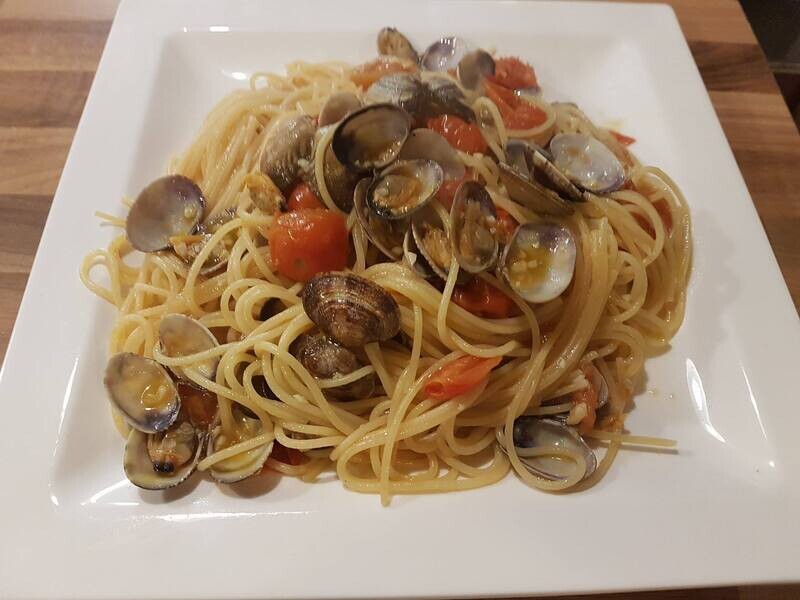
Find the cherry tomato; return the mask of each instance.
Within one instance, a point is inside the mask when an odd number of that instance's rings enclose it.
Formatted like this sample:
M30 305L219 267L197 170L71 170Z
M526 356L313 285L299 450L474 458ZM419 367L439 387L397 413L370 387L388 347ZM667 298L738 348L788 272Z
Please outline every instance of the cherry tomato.
M323 209L301 209L296 211L282 214L275 219L267 232L272 261L277 272L293 280L305 282L319 272L344 269L347 264L349 249L348 235L344 217L334 212Z
M628 146L636 142L635 138L628 136L614 130L609 130L609 133L619 141L623 146Z
M509 243L513 234L518 226L517 221L504 209L496 205L497 221L497 229L500 241L504 244Z
M479 277L475 277L463 285L456 285L452 295L453 302L475 315L493 319L506 318L520 314L518 307L506 294Z
M488 358L480 358L472 356L464 356L444 365L434 373L424 387L424 392L428 397L436 400L445 401L469 391L484 381L488 376L491 370L501 362L502 357Z
M490 81L485 81L487 95L497 106L506 127L517 130L534 128L544 123L548 117L543 110L518 96L511 90Z
M363 89L366 89L376 81L385 75L401 72L413 72L417 69L412 65L403 63L388 57L379 57L378 59L358 66L353 69L350 74L351 81Z
M490 79L495 83L513 89L533 88L538 86L535 72L532 66L515 57L502 57L495 60L495 74Z
M427 127L443 136L450 144L454 148L469 153L485 153L488 147L485 141L478 125L469 123L454 115L445 114L428 120Z
M308 184L304 183L299 183L288 193L288 211L291 212L302 209L320 209L325 207Z

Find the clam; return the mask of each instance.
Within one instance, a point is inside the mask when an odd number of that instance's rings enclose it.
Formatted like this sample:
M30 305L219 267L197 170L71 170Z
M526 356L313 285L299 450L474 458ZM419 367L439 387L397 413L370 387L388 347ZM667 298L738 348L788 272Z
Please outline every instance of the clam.
M290 347L290 351L313 376L320 379L329 379L350 374L364 366L355 353L330 339L320 331L310 333L304 333L294 340ZM370 374L346 385L324 389L326 396L345 399L358 399L367 398L371 396L375 386L374 374Z
M216 232L223 226L236 217L236 209L229 209L214 216L200 226L197 232L191 235L174 236L169 239L175 253L188 264L192 263L202 251ZM231 250L237 238L235 231L231 231L217 244L213 248L200 269L200 274L204 276L210 276L222 270L226 267Z
M417 75L405 73L393 73L384 76L377 80L367 89L364 99L367 104L375 104L386 103L398 106L405 110L412 118L415 123L423 124L429 113L430 91Z
M180 174L160 178L145 187L136 199L129 212L126 222L126 235L132 246L143 252L153 252L165 249L170 246L170 238L174 236L188 235L194 232L202 219L205 201L202 191L192 180Z
M457 77L464 88L471 90L477 90L481 85L483 80L487 77L495 75L495 62L492 56L484 50L479 49L467 53L459 62L456 71Z
M417 159L411 160L396 161L375 177L367 190L366 205L379 216L386 219L402 219L422 208L436 195L444 179L442 168L432 160Z
M360 108L361 104L360 100L355 94L348 92L338 92L331 95L326 101L320 111L318 118L318 126L321 128L339 122L350 113Z
M424 259L425 265L421 264L414 269L422 275L426 266L436 275L446 281L449 272L453 253L450 233L443 222L441 217L434 207L429 206L413 217L411 224L411 233L414 244L407 244L410 251L416 247L418 254L415 262L421 263ZM461 284L468 279L468 275L463 271L459 271L457 281ZM407 261L413 265L409 256Z
M411 118L405 110L392 104L376 104L364 107L348 115L337 127L332 140L331 146L337 158L343 165L356 172L362 172L385 167L396 159L411 129Z
M428 117L434 117L443 114L448 114L457 116L465 121L472 122L476 120L475 113L470 107L464 94L457 84L448 78L436 76L427 80L426 84L429 90L429 99L426 112Z
M529 175L508 164L502 162L498 163L500 179L507 191L511 199L533 210L538 214L560 216L571 214L574 210L567 201L562 198L555 192L548 189L532 179Z
M499 244L496 232L496 209L492 200L482 184L474 181L466 181L459 186L455 195L450 214L452 251L461 268L468 273L476 273L490 269L498 258Z
M617 157L603 144L597 139L587 135L574 133L557 134L550 142L550 150L553 156L555 165L575 184L588 191L600 194L612 192L620 188L625 182L625 170Z
M553 448L575 452L584 458L586 465L585 479L596 470L597 462L595 454L574 429L556 420L523 415L515 420L513 428L513 441L521 461L532 474L551 481L567 479L574 472L574 461L549 455L527 456L525 450L532 448L542 449Z
M357 184L354 194L354 209L359 222L370 240L380 251L392 260L399 260L403 254L402 246L404 234L408 229L408 219L385 219L380 217L369 208L366 203L367 192L371 184L370 178L364 178Z
M188 478L193 472L204 450L206 434L187 420L181 420L168 429L159 433L147 434L134 429L130 432L125 448L123 464L126 476L136 486L150 490L160 490L176 486Z
M607 404L609 397L609 390L607 382L599 370L592 363L583 368L583 372L589 384L597 393L597 409L601 408ZM543 406L552 405L567 404L571 399L571 395L555 397L541 403ZM562 415L557 415L553 418L568 419ZM570 412L572 408L567 408L564 412ZM584 390L580 390L574 393L581 393Z
M405 234L402 247L403 257L408 266L412 268L414 272L424 279L428 279L434 277L435 273L417 246L410 228Z
M197 320L181 314L175 313L164 316L161 320L159 326L159 337L162 353L169 357L179 357L188 356L209 350L218 345L217 339L211 331ZM213 380L215 376L219 358L214 357L193 365L204 378ZM182 367L171 367L172 372L181 379L187 379Z
M445 179L459 180L464 177L466 170L456 151L443 136L430 129L424 128L418 128L411 132L398 156L400 160L423 159L432 160L441 167Z
M221 483L231 484L245 479L259 472L263 467L272 450L274 442L268 443L237 454L216 463L208 470L213 479ZM209 455L237 444L255 438L263 433L263 424L261 420L247 415L244 411L235 405L232 409L234 424L232 432L225 433L223 426L218 423L212 428L209 438Z
M429 46L425 51L420 60L420 64L423 69L431 71L448 71L456 68L461 59L466 55L469 50L469 45L461 38L453 36L449 36L440 39Z
M310 319L325 333L332 339L348 348L359 348L371 342L388 340L398 333L400 325L400 310L394 298L380 286L368 280L351 273L337 272L329 272L316 275L307 283L302 293L302 300L305 311Z
M286 210L286 201L282 193L277 187L274 182L261 172L252 172L245 176L244 183L253 205L266 214L271 215L280 210Z
M289 191L303 171L302 163L311 159L315 130L314 121L307 115L287 113L277 117L270 124L264 143L264 150L261 161L261 170L279 189L284 195Z
M130 426L144 433L155 433L166 430L177 418L181 404L177 389L166 370L154 360L128 352L123 352L112 356L107 365L104 380L112 405L116 407Z
M419 56L407 38L396 29L391 27L385 27L378 32L377 45L379 54L384 55L393 56L416 63L419 61Z
M577 252L575 239L570 230L556 223L547 222L521 224L516 230L502 257L501 270L503 276L511 288L527 301L533 303L544 303L557 297L569 286L574 274Z
M262 305L259 311L259 321L265 321L285 310L286 306L282 301L277 298L268 298Z
M562 197L575 202L582 202L586 200L583 193L570 181L570 179L559 170L544 153L537 149L533 151L532 157L533 167L533 178L546 187L559 193Z
M324 151L323 172L327 189L335 205L344 212L348 213L352 210L354 189L360 178L358 174L347 168L339 161L329 144L323 148L316 146L315 152ZM316 174L312 168L309 181L319 197L319 185L316 179Z

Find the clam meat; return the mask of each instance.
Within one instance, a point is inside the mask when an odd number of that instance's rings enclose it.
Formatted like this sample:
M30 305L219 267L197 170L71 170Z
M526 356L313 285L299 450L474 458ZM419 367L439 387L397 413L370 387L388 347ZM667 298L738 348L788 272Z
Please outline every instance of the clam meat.
M408 219L385 219L379 216L367 206L366 199L367 193L372 181L368 178L364 178L357 184L354 194L354 210L359 222L370 241L385 255L393 260L401 260L403 253L402 247L404 234L408 229L409 223Z
M372 104L351 113L336 126L331 145L337 159L344 165L353 171L360 172L384 168L396 159L411 129L411 118L405 110L392 104Z
M134 429L130 433L125 447L123 463L125 474L132 483L141 488L151 490L160 490L176 486L186 480L193 472L204 450L206 434L186 419L176 423L168 429L159 433L147 434Z
M474 181L466 181L459 186L455 195L450 214L452 250L456 259L463 270L470 273L477 273L491 268L497 259L499 248L497 232L497 213L493 202L483 185Z
M366 205L379 216L386 219L402 219L422 208L436 195L444 179L442 168L434 161L423 159L397 161L379 173L374 179L367 190Z

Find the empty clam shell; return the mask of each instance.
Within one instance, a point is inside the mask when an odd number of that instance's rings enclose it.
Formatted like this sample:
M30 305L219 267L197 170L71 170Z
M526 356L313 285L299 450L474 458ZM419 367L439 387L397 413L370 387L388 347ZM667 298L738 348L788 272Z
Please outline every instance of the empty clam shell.
M437 193L444 179L443 171L437 163L424 159L398 161L388 167L375 177L367 191L366 200L367 206L380 217L387 219L402 219L424 207Z
M261 471L274 446L274 442L270 442L240 453L216 463L209 469L209 473L213 479L221 483L231 484L241 481ZM263 424L260 419L247 416L244 411L237 407L233 407L234 429L232 436L225 434L222 425L218 424L212 428L209 438L209 455L234 445L258 437L263 431Z
M171 488L185 481L194 471L204 450L206 434L188 421L182 421L175 424L164 432L153 434L146 434L135 429L130 432L125 448L123 463L125 473L130 482L141 488L151 490L159 490Z
M362 172L385 167L396 159L411 129L411 118L405 110L392 104L374 104L362 108L348 115L337 127L332 140L331 146L338 160L347 167L357 172Z
M393 73L384 76L377 80L367 89L364 99L367 104L376 104L387 103L401 107L411 116L415 123L423 123L429 112L428 107L430 100L430 91L417 75L405 73Z
M557 134L550 142L550 150L554 159L555 166L577 185L591 192L598 193L608 193L620 188L625 182L625 170L617 157L603 144L598 140L590 136L576 133Z
M236 209L229 209L216 215L200 226L195 234L184 236L175 236L170 239L174 252L182 259L189 264L193 263L217 231L224 225L236 217ZM219 272L226 267L230 253L237 236L235 231L231 231L217 244L213 248L200 269L200 275L209 276Z
M553 447L574 452L582 456L586 463L586 471L583 478L589 477L596 469L597 463L595 454L574 429L556 420L523 415L515 420L513 428L513 440L521 461L532 473L547 480L554 481L566 479L574 472L574 465L573 461L555 456L525 456L524 450L530 448L546 448Z
M462 269L470 273L476 273L487 270L493 266L498 256L499 244L496 232L496 221L497 213L493 202L483 185L474 181L466 181L459 186L455 195L450 214L452 248L457 261Z
M290 351L313 376L320 379L329 379L349 374L364 366L355 353L330 339L320 331L309 333L303 333L294 340L290 347ZM375 387L375 381L374 374L369 374L356 381L342 386L324 389L326 396L334 398L347 399L358 399L370 397Z
M181 314L174 313L164 316L161 320L159 326L159 337L162 353L169 357L181 357L193 355L213 348L218 345L217 339L211 331L197 320ZM212 357L192 366L197 369L202 376L214 380L219 357ZM178 378L187 379L182 367L171 367L170 369Z
M479 49L467 53L459 62L456 71L458 79L464 88L471 90L475 90L479 88L484 78L495 75L495 62L492 56L484 50Z
M155 252L169 247L171 237L188 235L194 232L202 219L205 201L201 190L193 181L181 175L173 175L158 179L145 187L136 199L129 212L126 222L126 235L132 246L143 252Z
M448 71L456 68L459 62L469 50L469 46L467 42L461 38L454 36L450 36L441 38L429 46L425 51L420 60L420 64L423 69L431 71Z
M360 108L361 104L360 100L355 94L348 92L338 92L331 95L326 101L320 111L318 118L318 126L321 128L339 122L350 113Z
M400 312L397 303L392 296L377 284L351 273L335 272L317 274L307 283L302 293L302 301L306 314L316 325L332 339L348 348L360 348L371 342L388 340L398 333L400 325Z
M438 164L442 169L445 179L459 180L464 177L466 170L455 149L449 144L445 138L433 130L425 128L413 129L398 156L400 160L425 159L431 160Z
M156 433L167 429L177 418L181 404L177 389L165 369L155 361L133 353L123 352L111 357L106 368L104 382L111 402L120 412L128 424L135 429L147 433Z
M261 162L261 170L281 191L285 195L299 178L302 172L302 163L311 159L315 130L314 121L307 115L286 113L275 118L270 124L264 143L264 150Z
M556 223L540 222L519 225L503 254L501 269L503 276L511 288L527 301L533 303L544 303L557 297L567 288L573 277L577 253L575 240L570 230Z
M394 260L399 260L403 253L402 246L405 233L409 227L409 221L405 219L384 219L369 209L366 203L367 192L371 184L371 179L365 177L357 184L354 194L354 209L359 222L372 243L385 255Z
M393 56L416 63L419 61L419 56L407 38L396 29L391 27L385 27L378 32L377 45L379 54L384 55Z

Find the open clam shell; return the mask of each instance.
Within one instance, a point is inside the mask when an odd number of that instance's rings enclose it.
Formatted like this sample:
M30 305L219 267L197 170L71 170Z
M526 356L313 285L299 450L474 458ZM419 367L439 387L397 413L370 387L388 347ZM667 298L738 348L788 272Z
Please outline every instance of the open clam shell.
M452 250L461 268L468 273L476 273L484 271L492 267L497 259L499 250L499 242L496 233L497 213L493 202L483 185L474 181L466 181L459 186L455 195L450 214Z
M361 102L357 96L350 92L338 92L331 95L326 101L322 107L318 116L318 127L322 128L339 122L349 114L361 107Z
M577 185L584 189L598 194L609 193L618 189L624 184L626 177L625 170L617 157L602 142L588 135L573 133L565 133L554 136L550 143L550 150L553 156L555 166Z
M203 216L205 201L202 191L193 181L181 175L172 175L157 179L142 190L131 207L126 222L126 235L132 246L143 252L153 252L169 248L171 237L190 235L196 230Z
M372 243L384 254L392 260L398 260L402 258L403 252L402 246L405 233L409 227L409 219L384 219L369 209L366 203L367 192L372 180L366 177L357 184L354 194L354 209L359 222Z
M392 56L415 63L419 62L419 56L408 39L396 29L391 27L385 27L379 31L377 38L377 45L379 54L383 55Z
M571 451L583 456L586 464L586 471L583 477L588 477L596 470L597 460L593 451L574 429L556 420L523 415L515 420L513 428L513 440L521 461L532 474L551 481L565 480L571 476L575 468L574 462L555 456L525 456L525 450L532 448L553 448Z
M570 230L556 223L547 222L520 224L504 251L501 266L502 275L511 288L525 300L532 303L543 303L558 297L568 287L573 277L577 254L577 246L573 235Z
M424 159L432 160L440 166L446 179L459 180L464 177L466 170L456 151L443 136L430 129L424 128L413 129L398 156L399 160Z
M438 164L430 160L417 159L398 161L382 171L374 178L367 191L366 204L371 210L384 219L403 219L418 211L431 201L438 191L444 179L443 171Z
M424 69L430 71L448 71L456 68L458 64L470 49L469 44L462 38L455 36L450 36L441 38L429 46L424 52L420 60L420 66Z
M574 210L572 206L555 192L546 188L515 168L505 163L498 163L500 179L507 191L510 198L542 215L561 216L572 214Z
M177 389L166 370L154 360L128 352L122 352L111 357L106 368L104 382L112 405L116 407L130 426L145 433L155 433L166 430L177 418L181 404Z
M240 453L216 463L208 469L211 477L218 482L229 484L241 481L260 472L272 450L275 442L271 442ZM263 424L260 419L251 417L237 407L232 408L235 425L235 430L232 438L226 435L221 424L217 424L210 430L208 455L256 437L263 432Z
M141 488L151 490L159 490L171 488L185 481L194 471L203 453L206 439L206 433L195 427L188 421L180 421L164 432L153 434L147 434L134 429L130 433L125 447L123 463L125 474L132 483Z
M163 355L170 357L180 357L192 355L212 349L218 345L217 339L211 331L197 320L181 314L175 313L163 316L159 325L159 338ZM219 358L214 357L193 365L203 377L213 380L215 376ZM182 367L171 367L170 369L178 378L187 379Z
M331 145L336 157L343 165L356 172L364 172L374 169L384 168L396 159L411 129L411 118L405 110L392 104L371 104L351 113L337 125Z
M479 49L466 53L459 62L456 71L457 77L464 88L471 90L477 90L481 85L484 78L495 75L495 62L492 56L482 49Z

